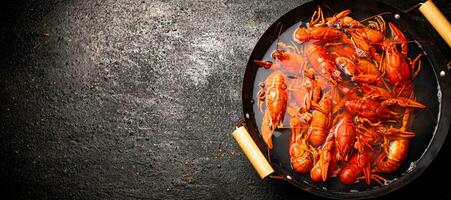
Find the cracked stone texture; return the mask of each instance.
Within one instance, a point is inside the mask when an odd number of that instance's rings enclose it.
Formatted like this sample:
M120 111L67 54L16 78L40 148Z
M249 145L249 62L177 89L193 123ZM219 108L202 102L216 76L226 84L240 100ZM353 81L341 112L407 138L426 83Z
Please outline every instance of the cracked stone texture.
M236 122L241 118L241 86L247 59L261 34L278 18L305 1L246 1L228 0L158 1L98 0L92 1L32 0L4 2L1 7L0 50L0 131L0 181L3 194L20 199L251 199L313 199L317 197L298 189L283 181L273 180L260 180L230 135ZM447 171L444 155L450 150L446 143L437 160L415 182L385 198L402 197L407 193L420 197L451 199L451 194L445 185L430 184L440 179L449 181L451 174ZM445 0L435 0L449 18L451 11L450 4ZM396 8L405 9L416 1L396 1ZM421 21L425 20L415 11L413 18ZM422 22L422 28L431 28Z

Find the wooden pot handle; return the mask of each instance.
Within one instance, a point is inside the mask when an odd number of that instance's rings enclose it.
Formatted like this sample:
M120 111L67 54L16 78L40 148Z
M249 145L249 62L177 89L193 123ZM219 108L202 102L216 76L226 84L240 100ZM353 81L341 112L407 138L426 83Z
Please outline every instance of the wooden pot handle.
M263 179L274 172L273 168L271 166L262 153L249 134L247 130L244 126L237 128L232 134L232 136L238 144L260 177L262 179Z
M431 0L428 0L419 7L420 12L422 13L435 29L447 43L451 48L451 24Z

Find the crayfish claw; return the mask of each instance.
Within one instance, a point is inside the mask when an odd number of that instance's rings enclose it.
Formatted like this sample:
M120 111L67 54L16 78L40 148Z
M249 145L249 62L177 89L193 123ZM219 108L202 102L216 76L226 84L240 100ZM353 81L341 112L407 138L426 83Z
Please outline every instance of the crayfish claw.
M389 22L389 26L392 33L392 37L394 42L397 43L401 44L401 52L403 56L407 56L408 50L407 44L407 40L405 36L398 27L396 27L393 23Z
M366 123L371 126L380 126L381 124L381 122L380 121L375 123L370 121L369 119L360 117L358 116L356 116L354 120L357 123L364 123L362 124Z
M328 174L329 162L326 162L322 164L321 168L322 176L322 180L325 181L327 180L328 176Z
M254 63L258 65L259 67L263 67L265 69L270 69L273 65L273 63L269 61L254 60Z
M396 97L398 98L388 99L381 103L381 106L387 107L395 104L402 107L411 108L422 108L420 109L426 108L426 106L418 102L408 98L402 97Z

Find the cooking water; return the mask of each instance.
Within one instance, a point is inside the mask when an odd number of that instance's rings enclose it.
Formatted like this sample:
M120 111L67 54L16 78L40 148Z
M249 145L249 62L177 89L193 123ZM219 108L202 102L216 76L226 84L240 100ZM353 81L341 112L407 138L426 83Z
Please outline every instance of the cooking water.
M437 96L440 92L436 80L433 76L433 69L430 61L427 55L422 57L423 64L423 68L418 77L414 80L416 100L421 103L427 106L427 109L420 110L416 109L413 114L413 123L411 129L417 135L411 139L411 146L406 159L400 168L396 172L389 174L385 174L382 176L388 180L385 184L395 181L402 175L411 171L415 168L415 163L422 155L434 134L440 104ZM306 184L311 187L324 190L331 190L339 192L357 192L385 186L372 181L371 185L367 185L364 180L352 185L344 185L336 178L330 178L325 182L312 182L310 178L309 174L302 175L293 171L290 161L289 148L289 144L291 136L291 130L289 127L290 116L285 112L283 123L283 128L276 129L273 134L273 149L269 151L269 158L270 162L284 172L296 184L302 185ZM284 30L268 49L265 54L260 60L265 61L273 61L271 54L277 49L281 48L280 43L294 46L296 49L303 50L303 45L293 41L293 32L300 26L305 26L305 22L301 21ZM258 107L257 95L260 88L260 84L275 70L268 70L263 68L259 68L254 82L253 103L254 116L259 132L261 133L262 114ZM414 57L424 51L419 43L412 42L408 43L409 51L409 57ZM295 81L304 82L301 76L295 77L290 74L285 74L288 81ZM299 92L307 93L304 88L288 88L289 91L295 89ZM304 105L304 99L298 99L294 102L298 105ZM289 100L287 106L292 106L293 101ZM394 16L389 16L388 20L395 20ZM265 104L263 104L263 113L266 108ZM407 38L411 38L409 34L405 33ZM288 98L294 98L290 94ZM328 91L323 90L323 94ZM273 34L277 36L278 32Z

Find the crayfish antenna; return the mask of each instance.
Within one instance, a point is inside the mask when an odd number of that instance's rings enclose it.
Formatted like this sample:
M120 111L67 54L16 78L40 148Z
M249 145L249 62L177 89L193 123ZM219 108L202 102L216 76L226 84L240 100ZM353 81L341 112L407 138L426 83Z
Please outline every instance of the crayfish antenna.
M325 4L322 4L322 6L327 8L331 13L335 13L335 12L332 8Z
M277 24L276 30L277 32L277 37L276 46L276 50L278 50L279 41L281 33L283 28L283 24L280 22L278 23Z
M372 19L378 16L386 15L391 14L393 13L390 12L383 12L376 15L373 15L364 19L359 21L359 22L363 23L364 22Z

